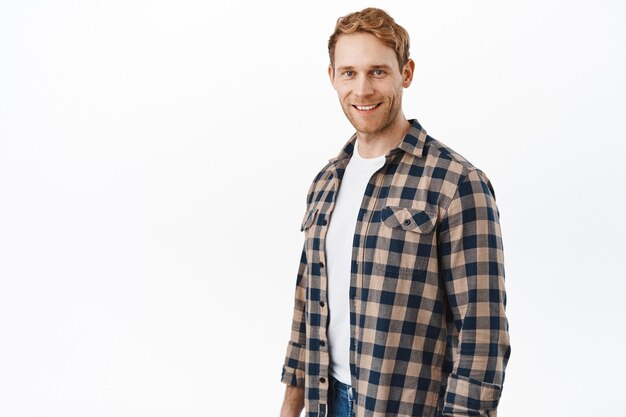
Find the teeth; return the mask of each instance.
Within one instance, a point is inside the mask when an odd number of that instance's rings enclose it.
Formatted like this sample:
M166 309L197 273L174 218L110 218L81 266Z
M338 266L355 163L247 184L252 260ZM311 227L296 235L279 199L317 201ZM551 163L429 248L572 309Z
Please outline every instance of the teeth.
M358 110L362 110L362 111L374 109L378 105L362 106L355 105L355 106Z

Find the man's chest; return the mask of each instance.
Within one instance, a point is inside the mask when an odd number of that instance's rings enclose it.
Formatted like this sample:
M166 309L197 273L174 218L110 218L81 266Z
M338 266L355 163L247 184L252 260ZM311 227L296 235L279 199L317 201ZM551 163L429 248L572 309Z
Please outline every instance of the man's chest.
M324 264L329 237L333 237L333 231L329 234L329 227L340 229L343 225L343 233L351 232L352 252L351 273L380 278L409 278L422 275L430 268L436 267L436 238L436 227L439 215L437 192L432 189L432 181L423 175L423 169L389 164L373 174L364 186L360 198L351 197L351 202L355 222L344 216L345 205L341 171L331 169L317 181L312 189L310 202L301 227L305 234L305 245L308 257L317 261L317 267L312 268L313 275ZM336 224L343 221L348 224Z

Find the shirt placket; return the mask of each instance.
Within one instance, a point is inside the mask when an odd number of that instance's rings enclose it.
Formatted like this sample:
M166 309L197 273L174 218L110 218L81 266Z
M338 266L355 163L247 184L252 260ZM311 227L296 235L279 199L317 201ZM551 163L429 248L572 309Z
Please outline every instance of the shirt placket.
M327 295L328 285L328 278L326 265L325 242L328 229L329 220L335 205L340 180L337 174L336 166L332 166L330 175L328 180L330 184L326 188L326 192L332 192L333 197L328 203L327 209L323 210L324 220L319 231L320 246L317 261L319 266L320 276L319 288L320 298L318 304L319 308L320 320L317 334L320 345L318 352L319 356L319 375L320 391L319 402L321 406L327 404L328 390L330 379L329 366L330 368L330 360L327 339L328 313L328 299Z

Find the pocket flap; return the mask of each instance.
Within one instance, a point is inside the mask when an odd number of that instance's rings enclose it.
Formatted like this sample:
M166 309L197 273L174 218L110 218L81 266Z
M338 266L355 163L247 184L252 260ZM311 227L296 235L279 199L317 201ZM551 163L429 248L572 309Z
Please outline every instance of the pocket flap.
M437 219L437 215L424 210L422 210L403 207L386 206L381 211L381 219L386 226L391 227L400 227L405 230L420 233L431 233L436 223Z
M315 219L318 210L319 209L315 208L314 209L310 209L306 211L304 217L302 221L301 228L300 230L303 231L309 228L313 223Z

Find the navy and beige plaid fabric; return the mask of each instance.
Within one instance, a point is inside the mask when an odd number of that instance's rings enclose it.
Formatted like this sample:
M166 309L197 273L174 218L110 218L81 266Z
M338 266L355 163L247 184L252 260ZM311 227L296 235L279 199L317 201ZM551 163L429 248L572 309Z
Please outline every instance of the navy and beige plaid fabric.
M373 175L367 187L358 216L354 238L350 281L351 367L356 417L377 416L495 416L510 350L505 305L503 250L495 194L487 177L460 155L426 134L417 121L412 119L412 127L401 143L387 154L385 165ZM304 387L306 417L321 417L326 415L329 375L329 355L327 337L328 310L324 244L327 228L344 171L354 149L354 135L337 157L330 160L314 179L307 196L307 207L302 223L305 239L296 284L292 329L282 373L283 383Z

